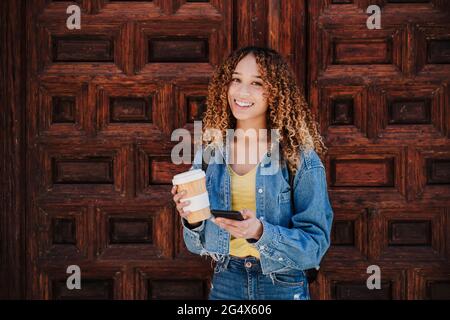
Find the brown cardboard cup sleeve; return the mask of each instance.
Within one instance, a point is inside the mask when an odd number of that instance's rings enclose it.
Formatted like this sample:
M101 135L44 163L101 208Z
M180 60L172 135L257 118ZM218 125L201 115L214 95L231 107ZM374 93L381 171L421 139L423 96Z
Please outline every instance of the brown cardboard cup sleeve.
M204 171L200 169L195 169L175 175L172 181L174 185L178 185L177 192L186 191L186 195L180 200L181 202L190 201L189 205L183 208L183 210L192 212L186 218L189 223L196 223L207 219L211 217L209 198L206 187L206 175Z

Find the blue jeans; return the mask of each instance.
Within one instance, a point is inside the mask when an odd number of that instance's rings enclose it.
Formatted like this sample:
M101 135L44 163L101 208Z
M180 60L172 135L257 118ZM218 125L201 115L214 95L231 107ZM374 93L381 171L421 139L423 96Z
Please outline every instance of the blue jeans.
M234 257L230 257L227 265L222 268L222 271L218 272L217 266L212 281L212 287L209 296L209 300L308 300L310 299L307 279L303 271L297 271L294 273L290 273L266 275L262 274L261 266L259 260L254 257L240 258Z

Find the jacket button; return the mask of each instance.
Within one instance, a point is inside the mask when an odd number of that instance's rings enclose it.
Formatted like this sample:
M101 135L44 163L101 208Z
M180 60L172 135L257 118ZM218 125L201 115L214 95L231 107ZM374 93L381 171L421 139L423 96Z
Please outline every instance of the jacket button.
M281 257L277 260L282 261L283 261L283 257L282 259Z
M248 262L245 263L245 265L247 268L251 268L252 264L252 263L248 261Z
M261 193L259 194L263 193L263 189L261 188L259 188L258 191L258 193Z

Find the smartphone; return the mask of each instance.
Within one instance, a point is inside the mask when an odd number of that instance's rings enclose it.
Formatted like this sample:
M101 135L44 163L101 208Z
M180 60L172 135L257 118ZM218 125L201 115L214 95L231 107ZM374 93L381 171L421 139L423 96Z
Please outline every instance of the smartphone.
M212 209L211 212L214 217L219 218L224 218L241 221L245 219L244 218L240 212L238 211L216 210Z

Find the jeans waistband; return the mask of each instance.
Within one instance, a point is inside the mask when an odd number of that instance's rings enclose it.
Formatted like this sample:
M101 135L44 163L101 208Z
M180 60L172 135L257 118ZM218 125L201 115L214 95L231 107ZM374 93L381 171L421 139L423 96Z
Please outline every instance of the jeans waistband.
M250 256L248 257L243 258L232 256L230 256L228 261L227 266L230 269L243 270L255 272L262 272L260 261L258 258Z

